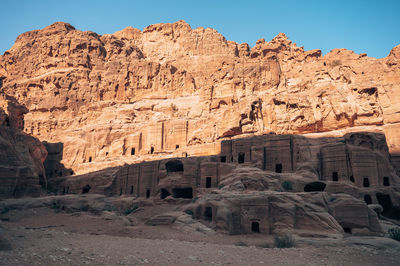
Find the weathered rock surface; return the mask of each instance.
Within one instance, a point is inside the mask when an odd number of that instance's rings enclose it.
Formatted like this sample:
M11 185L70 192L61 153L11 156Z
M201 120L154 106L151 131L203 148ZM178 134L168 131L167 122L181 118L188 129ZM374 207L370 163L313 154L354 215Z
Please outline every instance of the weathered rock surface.
M180 198L198 200L190 206L194 218L205 220L213 228L235 234L257 232L273 234L284 232L335 234L382 234L376 213L367 204L381 204L383 216L400 220L400 132L400 47L395 47L386 58L376 59L344 49L335 49L323 57L320 50L304 51L281 33L269 42L260 39L254 47L229 41L213 29L192 28L182 20L174 23L151 25L142 31L129 27L113 34L99 35L93 32L83 32L66 23L58 22L43 29L21 34L11 49L0 56L0 172L2 197L39 195L43 189L55 194L77 194L96 193L106 195L165 199L166 203ZM200 228L190 217L178 211L158 214L146 222L152 225L195 223L195 227L187 225L187 229ZM86 204L79 201L78 209Z
M0 56L0 75L3 90L27 108L24 131L40 140L52 143L63 143L63 149L59 151L63 165L74 173L85 173L121 164L174 156L219 154L219 141L227 138L269 133L286 134L298 134L346 129L362 131L368 126L385 132L391 155L399 155L400 90L399 46L395 47L386 58L376 59L344 49L335 49L323 57L320 50L304 51L281 33L269 42L261 38L254 47L229 41L215 30L201 28L193 29L182 20L174 23L151 25L142 31L129 27L113 34L99 35L93 32L83 32L66 23L58 22L41 30L30 31L20 35L11 49ZM399 165L400 161L397 156L394 161Z
M43 164L47 155L47 151L43 144L35 138L21 131L23 128L23 116L27 111L24 107L18 104L15 99L0 92L0 198L17 196L34 195L39 196L42 191L42 187L46 189L47 181Z
M255 233L277 234L282 233L301 233L340 234L344 230L350 233L369 234L381 234L382 230L375 212L367 207L363 202L359 201L348 195L340 194L335 194L330 197L323 193L281 193L268 191L270 192L256 192L244 194L232 193L210 194L198 201L189 208L196 218L208 221L218 229L223 230L232 234Z

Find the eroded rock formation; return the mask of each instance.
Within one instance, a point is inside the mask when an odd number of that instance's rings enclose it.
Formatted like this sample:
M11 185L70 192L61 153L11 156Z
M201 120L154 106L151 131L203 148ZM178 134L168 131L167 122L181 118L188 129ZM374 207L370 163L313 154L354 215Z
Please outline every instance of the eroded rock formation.
M0 92L0 183L0 198L20 196L39 196L42 192L42 188L46 188L47 181L43 164L47 156L47 150L41 142L33 137L21 131L23 128L23 115L28 111L24 107L18 104L15 99Z
M364 130L369 126L385 132L391 154L400 153L399 142L400 100L399 91L399 46L395 47L386 58L376 59L344 49L335 49L323 57L320 50L307 51L291 42L282 32L268 43L261 38L254 47L229 41L215 30L201 28L193 29L182 20L175 23L151 25L142 31L129 27L113 34L99 35L93 32L83 32L66 23L59 22L45 28L21 34L11 49L0 57L0 78L3 84L2 90L17 99L28 110L23 131L41 140L51 143L63 143L62 163L76 173L84 173L112 166L164 157L219 154L219 141L227 138L269 133L286 134L298 134L346 129Z
M383 215L399 220L400 190L400 46L395 47L386 58L376 59L344 49L334 49L323 57L320 50L304 51L281 33L268 42L261 38L254 47L227 40L214 29L193 28L183 21L173 23L152 25L142 31L129 27L113 34L99 35L93 32L83 32L66 23L57 22L41 30L30 31L20 35L11 49L0 56L0 138L1 196L39 195L44 190L58 194L98 194L172 200L176 198L201 198L187 208L196 219L206 220L216 229L231 233L299 231L313 230L330 233L356 232L360 234L378 234L382 232L374 209L379 203ZM149 224L174 222L163 214L150 220Z

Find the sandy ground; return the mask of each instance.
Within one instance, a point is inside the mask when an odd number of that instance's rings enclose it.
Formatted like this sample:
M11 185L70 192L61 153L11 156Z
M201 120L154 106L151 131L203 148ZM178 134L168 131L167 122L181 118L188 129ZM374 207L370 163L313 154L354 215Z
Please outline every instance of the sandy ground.
M283 249L274 248L272 236L260 234L238 235L234 236L200 229L206 225L195 223L189 227L176 224L152 226L143 224L144 220L161 210L171 211L177 208L175 204L149 205L140 211L127 216L112 212L93 213L87 212L71 212L59 211L46 207L10 210L0 215L0 265L138 265L142 264L157 265L315 265L400 265L400 242L381 237L358 237L349 235L336 238L305 238L295 237L296 247Z

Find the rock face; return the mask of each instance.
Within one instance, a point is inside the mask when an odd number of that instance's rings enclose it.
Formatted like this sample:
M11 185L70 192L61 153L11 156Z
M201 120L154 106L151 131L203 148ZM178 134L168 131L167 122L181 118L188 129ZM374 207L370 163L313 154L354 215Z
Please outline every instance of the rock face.
M249 194L226 193L220 194L210 194L205 198L194 204L190 208L196 218L204 220L214 224L216 228L233 234L256 233L277 234L294 232L302 234L312 233L331 234L341 234L344 230L350 233L375 233L380 234L382 230L374 211L369 209L366 205L349 196L341 194L328 196L324 193L304 194L298 193L258 192Z
M42 191L42 187L46 189L47 181L43 164L47 155L47 150L41 142L33 137L21 131L23 128L23 115L28 111L24 107L18 104L15 99L0 92L0 181L0 198L15 197L31 195L39 196Z
M175 23L152 25L141 31L130 27L118 32L101 36L93 32L83 32L66 23L57 22L43 29L24 33L18 37L12 48L0 56L0 138L1 196L39 195L43 189L56 194L82 194L91 193L172 200L176 198L201 198L187 208L195 218L205 220L216 229L232 233L279 233L285 231L339 233L378 234L382 232L376 214L366 204L381 204L382 215L400 220L400 47L395 47L386 58L376 59L344 49L335 49L323 57L320 50L304 51L281 33L269 42L260 39L253 48L227 40L215 30L201 28L193 29L182 20ZM148 223L174 223L170 216L160 214Z
M63 165L74 173L84 173L122 164L167 157L219 154L219 141L230 138L270 133L283 134L301 134L346 129L360 131L374 128L386 134L391 155L400 154L399 138L400 106L399 86L400 82L399 47L395 47L385 59L375 59L343 49L335 49L323 57L320 50L305 51L292 42L282 33L270 41L259 40L253 48L227 40L215 30L201 28L193 29L182 20L175 23L151 25L142 31L130 27L118 32L101 36L93 32L83 32L66 23L58 22L41 30L27 32L19 36L12 48L0 57L0 77L3 85L2 90L27 108L24 131L43 141L63 144L61 155Z

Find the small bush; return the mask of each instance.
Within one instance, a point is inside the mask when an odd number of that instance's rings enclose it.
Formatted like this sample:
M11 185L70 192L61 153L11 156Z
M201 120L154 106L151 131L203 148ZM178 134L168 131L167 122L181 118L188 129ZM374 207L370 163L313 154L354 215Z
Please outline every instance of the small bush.
M10 211L10 208L6 206L7 207L5 207L1 210L0 214L4 214Z
M388 230L388 233L389 237L395 240L400 241L400 227L395 227L397 228L392 228Z
M184 212L189 215L193 215L193 211L191 210L185 210Z
M139 208L139 207L135 205L136 206L131 207L133 208L128 209L123 212L124 215L129 215L130 214Z
M241 240L238 242L234 244L237 246L247 246L249 245Z
M218 189L222 189L225 185L226 184L220 184L218 187Z
M288 180L282 182L282 187L287 191L292 191L292 182L290 181L286 181Z
M191 202L194 203L199 199L198 197L194 197Z
M283 235L278 235L274 236L274 242L276 247L279 248L287 248L294 247L295 245L294 241L291 235L286 235L287 234Z
M264 243L264 244L257 245L257 247L262 248L270 248L270 245L268 243Z

